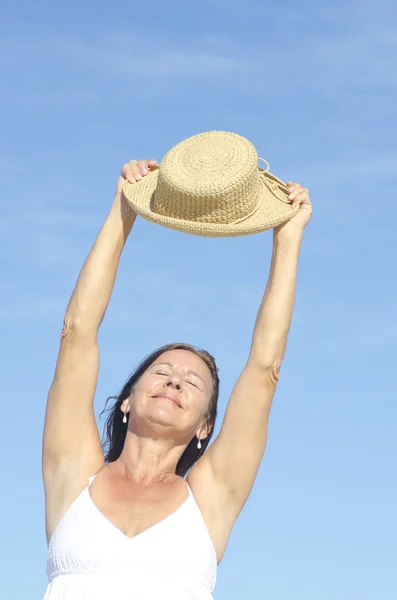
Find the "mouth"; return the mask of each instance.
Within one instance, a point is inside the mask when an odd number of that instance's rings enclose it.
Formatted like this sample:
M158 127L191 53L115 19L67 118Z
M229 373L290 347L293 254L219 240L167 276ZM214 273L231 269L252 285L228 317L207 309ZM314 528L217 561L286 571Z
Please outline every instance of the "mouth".
M159 393L152 396L154 398L164 398L172 402L178 406L178 407L182 408L182 406L179 400L180 399L178 399L171 395L166 393Z

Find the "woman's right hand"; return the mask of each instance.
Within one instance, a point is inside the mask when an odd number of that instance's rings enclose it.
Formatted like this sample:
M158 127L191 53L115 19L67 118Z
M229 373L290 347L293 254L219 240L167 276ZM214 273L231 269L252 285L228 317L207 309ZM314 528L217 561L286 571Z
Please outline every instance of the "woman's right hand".
M122 189L125 181L129 181L132 185L133 184L142 179L152 169L156 168L158 164L155 159L146 160L144 159L138 160L132 160L127 163L123 165L119 179L117 184L116 193L117 196L121 195Z

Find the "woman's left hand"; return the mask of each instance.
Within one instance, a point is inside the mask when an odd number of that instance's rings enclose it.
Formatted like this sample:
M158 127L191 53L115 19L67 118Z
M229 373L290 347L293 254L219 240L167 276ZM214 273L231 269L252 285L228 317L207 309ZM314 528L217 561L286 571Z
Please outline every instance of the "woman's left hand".
M310 198L308 189L302 187L299 183L289 182L288 181L287 186L289 193L288 198L294 208L299 205L299 211L292 219L276 228L276 230L287 229L291 230L297 228L302 231L306 226L309 221L312 214L312 204Z

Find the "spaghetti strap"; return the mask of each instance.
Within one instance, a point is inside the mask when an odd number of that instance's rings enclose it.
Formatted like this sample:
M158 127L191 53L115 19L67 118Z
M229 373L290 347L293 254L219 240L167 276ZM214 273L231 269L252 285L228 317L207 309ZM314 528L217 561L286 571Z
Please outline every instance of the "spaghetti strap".
M193 493L187 481L185 480L189 494L189 498L190 497L194 498Z
M88 486L86 487L90 487L91 484L97 475L97 474L94 475L88 478Z

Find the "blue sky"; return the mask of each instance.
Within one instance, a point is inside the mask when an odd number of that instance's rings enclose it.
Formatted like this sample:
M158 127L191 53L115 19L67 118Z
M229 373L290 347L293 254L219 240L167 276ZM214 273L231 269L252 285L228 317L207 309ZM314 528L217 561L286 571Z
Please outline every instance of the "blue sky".
M0 22L0 108L1 288L0 301L2 418L0 435L3 463L1 506L1 595L9 600L39 598L44 594L46 550L40 448L46 397L53 373L64 310L81 266L110 207L120 166L132 157L162 157L172 145L193 134L212 129L232 130L249 138L279 177L300 181L311 190L315 213L305 236L300 263L296 307L287 353L271 417L268 448L254 490L236 525L218 575L215 600L270 598L274 600L391 600L397 596L396 457L396 394L395 367L397 338L396 227L396 112L397 6L393 0L370 3L351 0L330 3L215 0L127 5L116 0L112 2L22 2L2 7ZM236 239L201 239L172 231L138 220L125 249L114 294L100 333L101 369L95 405L98 417L107 396L118 392L131 370L144 355L163 343L182 340L207 348L217 357L221 379L220 417L248 352L253 324L267 277L271 248L271 233Z

